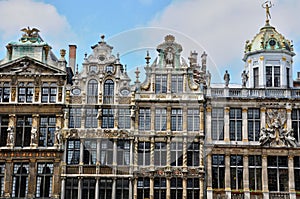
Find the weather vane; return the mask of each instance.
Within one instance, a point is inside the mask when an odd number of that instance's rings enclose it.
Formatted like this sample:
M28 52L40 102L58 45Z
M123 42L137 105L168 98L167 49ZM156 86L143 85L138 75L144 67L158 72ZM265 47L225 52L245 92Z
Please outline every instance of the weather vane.
M274 6L271 1L267 1L263 3L262 6L265 10L266 8L266 21L270 21L268 20L271 19L270 8Z

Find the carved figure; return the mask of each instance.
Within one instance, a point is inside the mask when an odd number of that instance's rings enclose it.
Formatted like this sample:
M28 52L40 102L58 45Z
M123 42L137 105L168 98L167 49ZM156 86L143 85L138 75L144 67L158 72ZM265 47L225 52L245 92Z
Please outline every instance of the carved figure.
M174 59L172 50L170 47L166 53L166 64L173 64L173 59Z
M24 28L20 30L23 31L25 34L22 36L32 37L36 37L38 33L39 32L40 32L38 29L34 28L30 29L30 27L26 27L28 28Z
M228 87L230 79L230 75L226 69L224 76L225 84L226 87Z
M296 147L297 147L297 140L295 139L293 129L292 129L288 131L286 131L283 135L284 140L285 138L285 142L287 146Z
M58 126L57 125L55 132L55 143L59 145L62 144L62 137L61 128Z
M206 83L208 87L210 87L211 81L211 72L210 74L209 70L207 70L206 79Z
M31 144L36 144L37 132L37 128L36 127L32 127L31 134Z
M14 143L14 128L15 127L11 126L6 130L8 131L7 144L8 145L13 145Z
M245 87L247 83L248 79L248 72L246 72L245 69L241 75L242 79L242 86Z

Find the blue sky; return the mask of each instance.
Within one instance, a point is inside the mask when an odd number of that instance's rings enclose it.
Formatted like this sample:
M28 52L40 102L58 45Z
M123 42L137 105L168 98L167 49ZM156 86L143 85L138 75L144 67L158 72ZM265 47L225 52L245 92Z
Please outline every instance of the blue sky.
M50 44L58 57L60 48L68 49L69 44L77 44L77 64L81 65L85 52L91 54L91 46L100 41L100 35L104 34L108 43L114 47L113 52L121 54L121 63L126 64L129 72L133 72L136 67L142 68L145 63L144 56L149 49L153 60L156 55L155 47L162 42L165 35L172 34L176 36L176 41L184 46L182 55L187 61L190 51L196 50L199 54L199 62L201 53L206 50L209 58L208 69L213 72L212 82L223 82L221 77L226 69L230 72L232 79L231 83L241 83L240 75L244 67L242 60L245 41L251 40L264 24L265 18L265 11L260 7L264 0L160 0L87 0L83 1L75 0L0 0L0 59L5 56L5 45L11 41L17 41L21 35L20 29L28 26L40 29L42 38ZM293 40L296 54L294 61L294 74L300 70L300 33L300 27L297 21L300 16L300 0L273 0L274 6L271 10L271 24L288 39Z

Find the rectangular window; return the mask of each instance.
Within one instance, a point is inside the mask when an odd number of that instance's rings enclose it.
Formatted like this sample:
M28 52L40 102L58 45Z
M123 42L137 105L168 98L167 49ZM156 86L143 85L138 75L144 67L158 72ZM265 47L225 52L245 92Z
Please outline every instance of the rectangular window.
M172 75L171 80L171 92L174 93L182 93L183 91L183 75Z
M129 182L128 178L124 179L126 178L120 178L116 180L116 198L119 199L129 199Z
M97 146L97 144L96 140L84 140L84 155L83 160L84 164L89 165L95 165L96 163Z
M67 176L66 180L65 191L65 199L77 199L78 197L78 178L68 178Z
M212 140L224 140L224 108L213 108L212 111L212 120L211 124Z
M224 155L212 155L212 187L216 189L220 189L225 188L225 159Z
M251 141L259 141L260 133L260 109L256 108L252 108L248 109L248 140Z
M230 171L231 185L231 189L235 190L242 189L243 189L243 156L241 155L231 155L230 158Z
M175 141L174 143L174 141L170 143L171 145L171 166L182 166L183 160L183 142L181 141Z
M53 163L38 163L37 166L37 170L38 170L37 174L36 189L36 197L41 198L50 198L52 194L52 187L53 169Z
M171 184L171 198L174 199L182 199L182 178L171 178L170 182Z
M141 199L146 198L150 198L150 178L144 178L140 177L139 179L138 177L137 190L137 198Z
M199 147L200 147L199 143L195 142L191 142L193 143L188 143L187 156L187 166L199 166L199 159L200 151Z
M171 112L171 130L174 131L182 131L182 109L172 109Z
M96 180L93 178L84 178L82 181L82 199L95 199L95 192Z
M165 142L157 142L155 143L154 156L154 165L157 166L164 166L166 165L167 149L167 143Z
M250 190L262 190L262 163L261 156L255 155L250 155L248 159L249 161L249 186Z
M187 127L188 131L199 131L200 118L199 113L199 109L188 109L187 112Z
M142 166L146 166L150 165L150 142L139 142L138 145L138 165Z
M5 163L0 163L0 193L2 197L4 194L4 182L5 168Z
M22 85L24 87L19 87L18 90L18 102L24 102L22 103L26 102L29 103L33 102L33 94L34 90L33 85L32 83L27 85L27 86L26 88L23 82Z
M187 198L190 199L199 199L199 193L200 187L199 178L188 178L187 181Z
M39 141L39 146L41 146L45 147L49 146L49 147L54 145L55 140L54 136L56 127L56 117L54 116L41 116L40 119L40 124Z
M119 126L117 126L121 129L130 129L131 125L130 110L129 108L122 108L117 111L119 111L118 116Z
M71 108L69 114L69 128L81 128L81 119L82 117L81 112L81 108Z
M12 197L17 198L23 198L27 197L28 190L28 186L29 168L29 164L27 163L14 163L13 168L13 173L12 192Z
M42 103L55 103L56 101L57 89L57 85L55 83L51 83L50 87L47 83L44 83L42 89Z
M80 140L68 140L67 151L67 164L72 165L79 164L80 150Z
M111 109L106 108L102 109L102 128L114 128L114 109Z
M155 80L155 93L166 93L167 91L167 75L156 75Z
M100 199L111 199L112 197L112 190L113 180L110 178L101 178L99 183L99 193Z
M7 133L9 121L9 119L8 115L0 115L0 147L5 146L6 146L7 142Z
M3 102L9 102L10 94L10 87L8 82L5 82L3 85L3 87L0 87L0 101Z
M124 140L118 140L117 143L117 165L129 165L130 163L130 141Z
M266 66L266 86L269 87L280 87L280 66Z
M254 80L253 79L254 87L254 88L258 88L259 86L259 72L258 68L254 68L253 70L253 74Z
M98 113L98 109L92 108L88 108L86 109L85 122L85 127L88 128L97 128L98 126L98 119L97 117Z
M19 146L22 147L26 146L30 146L31 129L32 127L32 117L28 115L29 116L17 116L16 136L15 142L15 146Z
M102 140L101 141L100 157L100 161L101 165L112 165L113 161L113 142L112 140L104 139Z
M166 178L161 178L157 177L155 178L154 179L154 198L157 199L166 199Z
M286 192L289 191L289 183L288 164L288 157L286 156L268 156L268 187L270 191L282 191Z
M230 120L230 124L229 122L230 128L230 140L233 141L241 141L242 139L242 109L238 108L232 108L231 107L229 116Z
M158 131L164 131L166 130L167 120L167 110L164 108L156 108L155 111L155 130Z
M151 112L150 108L140 108L139 111L139 130L150 130L151 122Z
M299 142L300 134L300 109L293 109L292 112L292 128L294 131L294 136L297 141L298 142Z
M295 156L294 159L294 172L295 188L296 192L299 192L300 190L300 177L299 179L300 173L300 156Z

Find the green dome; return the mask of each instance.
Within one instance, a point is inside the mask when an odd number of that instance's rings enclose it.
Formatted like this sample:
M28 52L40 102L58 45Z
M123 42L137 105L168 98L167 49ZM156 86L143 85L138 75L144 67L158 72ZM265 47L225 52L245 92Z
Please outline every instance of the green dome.
M293 44L288 40L281 34L277 32L275 28L269 24L269 20L267 20L265 26L261 28L259 33L254 37L252 41L247 40L245 46L245 52L244 50L245 56L251 54L258 51L275 51L279 50L282 51L293 52Z

